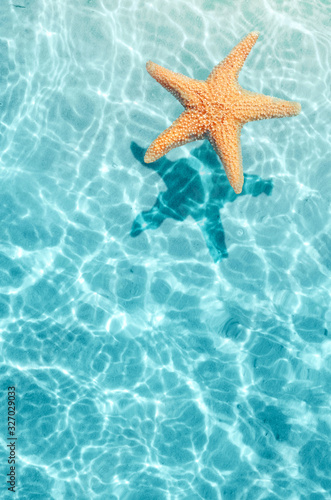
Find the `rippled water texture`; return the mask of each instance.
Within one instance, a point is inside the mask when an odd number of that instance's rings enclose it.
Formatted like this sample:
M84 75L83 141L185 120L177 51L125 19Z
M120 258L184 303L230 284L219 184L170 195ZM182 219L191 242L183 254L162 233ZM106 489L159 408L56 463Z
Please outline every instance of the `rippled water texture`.
M331 385L330 300L331 243L330 230L331 171L330 164L330 3L325 0L290 1L134 0L0 0L0 208L1 456L1 498L15 498L7 489L7 386L17 387L17 499L192 500L328 499L331 491L330 408ZM181 112L181 105L148 75L144 65L148 59L194 78L202 79L252 29L262 32L239 77L243 88L302 103L302 113L297 117L251 123L243 128L242 141L245 187L240 197L232 192L215 152L206 141L174 150L158 163L145 165L142 158L148 146Z

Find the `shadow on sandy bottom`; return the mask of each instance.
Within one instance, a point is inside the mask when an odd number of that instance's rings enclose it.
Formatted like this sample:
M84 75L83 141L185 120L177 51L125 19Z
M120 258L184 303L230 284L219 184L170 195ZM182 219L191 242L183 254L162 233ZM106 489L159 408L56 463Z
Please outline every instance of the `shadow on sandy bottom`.
M216 155L207 143L192 150L190 159L183 159L173 162L164 157L154 163L148 164L144 163L145 150L132 141L131 150L136 159L142 163L145 167L154 170L163 180L168 190L160 193L154 205L150 210L141 212L134 221L130 233L131 237L136 237L145 230L156 229L168 218L181 221L190 216L196 221L200 223L201 230L211 255L215 262L228 257L223 226L221 219L221 211L226 203L232 203L239 196L251 195L256 197L262 194L271 195L273 184L271 180L264 180L255 175L244 175L244 185L242 193L238 195L234 193ZM207 183L196 168L190 166L198 164L197 160L209 168L212 173Z

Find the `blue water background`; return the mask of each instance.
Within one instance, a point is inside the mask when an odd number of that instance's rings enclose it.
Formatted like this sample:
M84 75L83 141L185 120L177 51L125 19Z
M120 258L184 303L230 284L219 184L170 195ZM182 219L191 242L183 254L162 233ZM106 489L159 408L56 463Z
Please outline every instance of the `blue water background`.
M330 5L329 1L269 0L238 1L138 0L0 0L0 184L1 498L37 499L172 500L288 499L315 500L331 498L330 401L331 394L330 290L331 253L330 218L331 182L330 153ZM143 157L148 145L181 113L181 105L146 73L145 64L148 59L194 78L204 79L220 60L252 29L262 32L241 72L239 82L247 89L301 102L302 112L298 117L249 123L241 134L246 189L239 197L232 192L216 154L207 142L197 142L173 151L157 164L144 165ZM7 492L7 385L17 390L17 495Z

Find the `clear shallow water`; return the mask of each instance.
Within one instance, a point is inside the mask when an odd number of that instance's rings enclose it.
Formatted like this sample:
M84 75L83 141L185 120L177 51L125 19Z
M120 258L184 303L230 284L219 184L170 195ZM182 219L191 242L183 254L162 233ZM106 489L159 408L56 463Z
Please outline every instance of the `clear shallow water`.
M1 452L3 498L14 497L6 488L6 387L15 385L18 395L17 498L92 499L329 499L331 488L330 437L330 273L331 269L329 123L330 8L326 2L237 2L172 2L60 1L48 2L23 0L14 6L6 0L0 6L0 200ZM262 32L238 79L248 89L300 102L303 112L296 118L250 123L241 133L246 187L239 197L231 191L217 157L208 143L197 143L172 151L160 164L143 165L143 155L150 142L181 112L181 105L146 73L145 64L148 59L202 80L245 34L257 29Z

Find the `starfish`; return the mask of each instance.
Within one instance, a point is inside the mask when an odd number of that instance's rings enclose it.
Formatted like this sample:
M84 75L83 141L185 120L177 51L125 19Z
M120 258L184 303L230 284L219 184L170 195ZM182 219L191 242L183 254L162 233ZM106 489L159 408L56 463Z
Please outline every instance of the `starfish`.
M301 107L299 103L287 101L245 90L237 82L239 72L258 37L259 33L255 31L247 35L230 53L224 60L215 67L205 81L196 80L162 67L149 60L146 65L148 73L167 90L173 94L186 109L174 123L157 137L147 150L144 159L145 163L151 163L162 157L172 149L193 141L203 139L208 139L220 158L231 186L237 194L241 193L244 181L242 163L240 143L240 135L242 126L247 122L264 119L293 116L300 113Z

